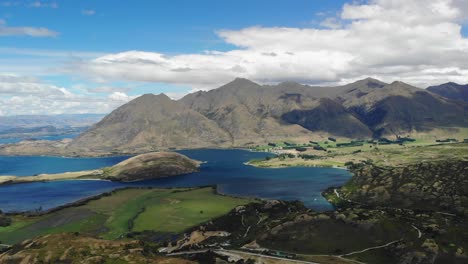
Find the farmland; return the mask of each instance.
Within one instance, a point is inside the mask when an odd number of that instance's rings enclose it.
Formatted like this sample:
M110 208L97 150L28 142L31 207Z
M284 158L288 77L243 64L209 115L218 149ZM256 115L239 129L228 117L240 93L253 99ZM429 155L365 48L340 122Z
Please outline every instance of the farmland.
M216 194L212 186L203 188L189 189L126 189L114 191L110 194L78 206L71 206L54 212L33 216L29 216L22 214L12 216L12 225L5 227L0 227L0 242L8 244L13 244L40 235L68 232L77 232L106 239L115 239L125 237L126 234L136 231L148 231L166 233L179 233L187 229L224 214L239 205L246 204L254 200L230 197Z

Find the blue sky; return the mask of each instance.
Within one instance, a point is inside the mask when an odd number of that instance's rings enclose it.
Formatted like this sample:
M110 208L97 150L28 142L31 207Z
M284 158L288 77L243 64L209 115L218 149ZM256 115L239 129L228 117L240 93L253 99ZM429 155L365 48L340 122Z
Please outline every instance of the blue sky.
M0 17L12 26L32 25L38 27L45 27L60 33L57 37L51 38L5 37L1 40L2 46L22 48L51 49L81 51L116 52L128 50L141 50L171 53L199 52L207 49L224 50L232 48L217 37L215 31L221 29L239 29L255 25L270 27L278 26L287 27L307 27L320 21L321 17L318 13L337 13L345 1L321 0L296 0L292 1L268 0L248 1L244 0L230 1L190 1L186 0L160 1L111 1L107 0L97 1L41 1L47 7L26 7L35 1L26 1L21 4L9 6L1 6ZM57 8L48 7L52 3L57 3Z
M369 76L387 81L402 80L421 87L447 81L468 82L468 65L464 65L468 58L467 30L464 24L467 18L468 4L463 0L434 0L429 4L424 0L295 0L181 1L127 1L93 0L74 1L0 0L0 115L106 112L144 93L165 93L174 98L179 98L192 91L213 89L237 77L244 77L260 83L275 83L283 81L296 81L313 85L339 85Z

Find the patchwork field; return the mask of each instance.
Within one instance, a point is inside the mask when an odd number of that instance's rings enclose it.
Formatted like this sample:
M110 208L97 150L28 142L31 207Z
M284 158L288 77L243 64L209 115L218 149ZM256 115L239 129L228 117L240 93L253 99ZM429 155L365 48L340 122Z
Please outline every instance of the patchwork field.
M7 244L12 244L41 235L68 232L78 232L107 239L117 239L128 233L138 231L151 231L165 233L178 233L211 219L225 214L237 206L249 203L254 200L225 196L216 194L214 188L210 187L191 189L127 189L115 191L110 195L89 202L80 206L66 208L52 213L39 216L30 216L18 215L12 216L13 224L7 227L0 227L0 242Z
M290 143L290 146L278 143L273 150L271 145L269 151L273 151L278 154L276 157L250 161L249 164L254 166L275 168L279 167L302 166L337 167L345 167L347 162L359 163L364 161L379 165L394 166L405 165L417 162L450 159L468 159L468 143L464 142L464 138L468 138L468 131L463 129L463 134L458 136L456 142L438 142L434 139L429 139L422 137L399 143L395 141L389 144L385 142L357 140L353 141L342 139L337 139L336 142L328 140L305 144L300 144ZM261 146L253 149L259 151L264 151L265 146ZM448 138L442 138L443 141Z

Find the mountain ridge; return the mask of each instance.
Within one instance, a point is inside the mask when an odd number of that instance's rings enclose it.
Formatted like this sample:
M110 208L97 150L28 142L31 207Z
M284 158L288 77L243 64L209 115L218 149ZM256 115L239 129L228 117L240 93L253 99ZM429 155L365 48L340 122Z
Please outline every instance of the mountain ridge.
M332 87L310 86L292 82L283 82L276 85L261 85L244 78L237 78L232 81L216 89L191 93L178 100L173 100L164 94L145 94L118 108L71 143L69 147L97 151L149 151L162 148L235 147L281 140L300 140L328 135L351 138L367 138L429 130L440 126L468 127L466 112L466 103L451 100L420 88L398 81L389 84L369 77L346 85Z
M125 153L148 152L162 149L175 148L240 147L288 140L302 142L331 136L349 138L366 138L403 135L445 127L468 127L467 103L446 98L426 90L401 82L386 83L369 77L346 85L330 87L305 85L293 82L283 82L276 85L261 85L244 78L236 79L216 89L191 93L178 100L173 100L164 94L145 94L116 109L65 147L73 153Z

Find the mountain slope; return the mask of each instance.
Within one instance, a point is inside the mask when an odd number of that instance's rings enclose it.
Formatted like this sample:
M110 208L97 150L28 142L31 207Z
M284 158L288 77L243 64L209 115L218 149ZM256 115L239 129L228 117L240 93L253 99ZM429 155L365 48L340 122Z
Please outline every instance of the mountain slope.
M443 84L436 86L431 86L426 89L431 92L452 100L460 100L466 102L468 102L468 85L461 85L456 83L450 82L448 83Z
M130 152L139 151L150 151L159 148L182 147L191 147L222 146L230 143L229 136L212 121L208 119L199 113L185 107L178 102L172 100L164 94L156 95L146 94L118 108L71 143L69 148L92 150L97 152L109 150Z
M281 120L281 115L286 111L298 108L302 105L312 106L316 104L315 100L307 99L297 99L293 93L289 94L284 92L277 88L264 87L245 79L239 78L217 89L206 92L199 92L188 95L181 99L181 103L194 110L199 112L215 122L230 135L233 145L244 144L250 142L255 142L273 140L279 140L294 137L311 136L310 131L296 124L289 124Z

